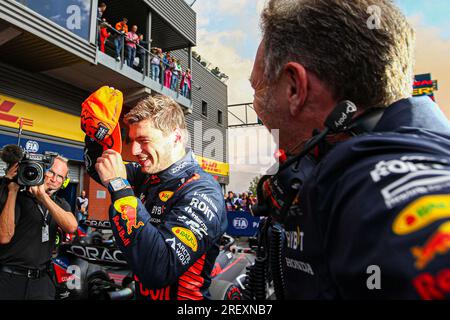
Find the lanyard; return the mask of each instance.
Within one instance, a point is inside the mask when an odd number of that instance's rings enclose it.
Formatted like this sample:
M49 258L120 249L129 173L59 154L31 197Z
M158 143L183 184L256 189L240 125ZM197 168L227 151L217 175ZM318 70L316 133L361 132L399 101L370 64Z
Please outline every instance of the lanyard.
M43 218L44 224L44 226L47 225L47 217L48 219L49 210L46 208L45 214L40 204L37 204L39 211L40 211Z

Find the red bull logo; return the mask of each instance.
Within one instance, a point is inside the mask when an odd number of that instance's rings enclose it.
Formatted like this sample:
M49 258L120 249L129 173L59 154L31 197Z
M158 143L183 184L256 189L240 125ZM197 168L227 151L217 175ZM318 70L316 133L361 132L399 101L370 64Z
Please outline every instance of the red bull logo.
M144 184L148 184L147 183L151 184L151 185L160 183L161 182L160 178L156 175L151 175L145 182Z
M122 214L120 216L122 221L125 221L126 225L126 230L128 235L132 235L133 229L136 230L145 225L142 221L137 222L137 198L133 197L126 197L115 201L114 206L116 210Z
M443 255L447 253L450 249L450 222L446 222L440 226L438 230L434 233L424 246L420 247L415 247L411 249L412 253L416 259L415 265L417 269L421 270L425 268L438 254Z
M413 284L421 298L424 300L442 300L449 297L450 291L449 281L450 277L450 269L446 269L442 270L435 275L428 273L423 273L418 276L413 280Z

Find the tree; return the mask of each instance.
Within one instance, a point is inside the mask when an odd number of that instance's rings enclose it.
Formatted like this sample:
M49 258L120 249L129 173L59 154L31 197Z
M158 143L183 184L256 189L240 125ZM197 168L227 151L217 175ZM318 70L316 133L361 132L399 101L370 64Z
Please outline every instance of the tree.
M257 194L257 188L259 181L260 180L262 176L261 175L257 175L259 176L254 177L250 183L249 190L250 191L256 196Z

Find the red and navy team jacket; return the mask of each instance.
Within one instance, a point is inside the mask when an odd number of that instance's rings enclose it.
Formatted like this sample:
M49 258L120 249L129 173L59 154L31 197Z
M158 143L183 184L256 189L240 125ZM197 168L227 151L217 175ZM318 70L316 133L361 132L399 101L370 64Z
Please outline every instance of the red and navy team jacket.
M226 229L227 223L222 191L218 182L202 170L194 158L190 150L185 157L162 172L152 175L143 174L139 165L135 163L126 164L127 178L132 188L111 193L112 203L110 210L110 219L116 242L130 265L136 281L136 298L155 300L200 300L209 297L208 290L211 281L210 276L216 258L219 252L219 242ZM96 159L102 154L101 146L86 137L85 159L88 172L94 179L99 180L95 168Z
M404 99L388 107L373 131L337 144L318 164L306 180L300 196L301 215L287 219L286 226L286 244L284 262L287 289L286 296L291 299L439 299L450 298L450 124L437 105L427 97Z

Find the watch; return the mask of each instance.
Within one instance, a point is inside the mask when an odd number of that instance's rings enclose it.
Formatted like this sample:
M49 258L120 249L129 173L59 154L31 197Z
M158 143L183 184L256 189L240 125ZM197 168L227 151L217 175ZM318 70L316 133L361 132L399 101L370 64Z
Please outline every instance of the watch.
M116 192L131 187L130 183L125 179L119 177L113 179L109 182L108 187L109 192Z

